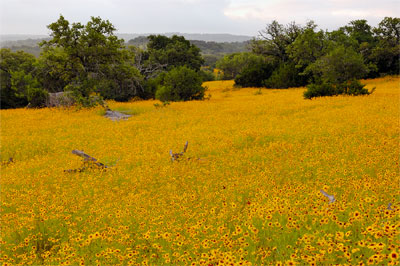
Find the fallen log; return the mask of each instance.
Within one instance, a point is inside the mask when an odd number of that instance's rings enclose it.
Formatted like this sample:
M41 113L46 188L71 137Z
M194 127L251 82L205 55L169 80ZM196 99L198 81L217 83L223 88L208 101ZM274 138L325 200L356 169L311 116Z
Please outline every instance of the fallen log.
M84 160L84 164L85 164L89 163L95 165L100 168L105 169L103 168L108 168L110 167L100 162L95 158L91 156L80 150L72 150L72 154L74 154L83 158ZM64 170L64 172L70 172L68 173L75 172L81 172L87 169L90 166L85 165L84 167L76 169L72 169Z
M88 162L88 161L92 162L98 166L100 167L107 168L109 167L107 166L102 163L98 162L99 161L95 158L87 154L82 151L78 150L73 150L72 153L83 158L84 158L84 162Z

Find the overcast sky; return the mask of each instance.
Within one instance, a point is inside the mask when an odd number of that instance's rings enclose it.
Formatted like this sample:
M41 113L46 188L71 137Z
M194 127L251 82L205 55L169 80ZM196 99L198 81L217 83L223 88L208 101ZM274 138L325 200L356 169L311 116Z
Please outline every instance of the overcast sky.
M47 25L57 20L61 13L68 21L86 23L93 16L99 16L103 19L108 19L117 29L119 33L159 33L170 32L193 33L223 33L240 34L253 36L274 19L283 24L293 21L304 25L307 20L314 20L320 28L332 30L344 25L354 19L367 19L370 25L375 26L386 16L398 17L400 13L400 0L394 0L255 0L101 0L0 0L0 34L49 34Z

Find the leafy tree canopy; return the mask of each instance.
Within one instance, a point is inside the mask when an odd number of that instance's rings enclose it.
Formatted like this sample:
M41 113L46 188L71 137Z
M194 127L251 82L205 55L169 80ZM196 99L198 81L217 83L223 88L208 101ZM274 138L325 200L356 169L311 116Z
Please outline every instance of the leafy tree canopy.
M200 53L200 49L193 44L192 44L182 36L175 35L170 38L162 35L149 35L149 42L147 47L150 55L150 60L165 66L165 69L171 69L175 67L182 66L186 66L196 71L200 70L200 66L205 62Z
M42 73L43 82L48 84L52 91L73 90L77 96L88 97L92 92L97 92L107 98L115 99L119 98L120 90L124 90L127 95L137 94L140 89L140 75L133 65L132 57L130 53L124 49L124 41L118 38L114 35L115 27L107 20L103 20L99 17L91 17L91 20L85 25L78 23L70 23L61 15L57 22L52 23L48 27L51 31L51 40L42 42L41 45L44 49L42 64L54 67L54 72ZM61 79L54 78L61 77ZM130 93L126 92L127 89Z

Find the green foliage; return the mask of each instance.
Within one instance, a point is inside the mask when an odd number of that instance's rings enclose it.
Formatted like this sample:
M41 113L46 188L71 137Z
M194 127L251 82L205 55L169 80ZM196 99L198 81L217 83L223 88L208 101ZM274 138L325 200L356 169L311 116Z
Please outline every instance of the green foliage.
M377 72L383 74L399 74L400 72L400 18L385 17L373 31L377 37L377 45L371 50L370 57L370 61L377 66Z
M354 96L361 95L368 95L372 93L373 89L370 93L365 87L366 86L362 84L356 80L353 80L336 85L331 83L325 82L318 84L311 84L307 86L307 90L304 93L304 99L311 99L315 97L331 96L338 95L350 95Z
M349 47L339 46L329 52L327 55L323 56L310 66L311 71L313 72L316 80L321 80L328 82L328 83L339 84L352 79L362 78L367 72L367 68L364 63L362 55L358 53Z
M34 93L30 91L40 88L40 84L35 77L35 68L37 61L35 57L22 51L12 52L8 49L0 49L0 69L1 107L2 109L24 107L29 103L28 95Z
M252 53L245 52L243 53L236 53L225 56L217 61L216 66L218 69L222 70L223 74L222 79L226 80L235 79L237 75L245 69L250 68L254 68L256 65L261 66L265 63L266 59L262 56L256 55Z
M294 63L282 63L272 74L269 78L264 81L264 86L268 88L277 88L281 89L285 88L303 86L307 84L307 77L300 75L300 70L296 67Z
M264 80L270 76L273 70L273 65L269 64L265 62L257 62L251 64L244 68L240 74L236 76L235 80L235 84L242 87L263 87L264 85Z
M198 73L191 69L185 66L181 67L174 68L164 75L162 80L159 85L156 92L156 99L163 101L181 101L196 100L200 100L204 98L205 88L201 86L202 80Z
M49 97L49 93L45 90L41 88L33 88L29 90L27 94L27 98L29 102L29 106L32 107L36 108L39 107L44 107Z
M52 32L50 41L44 41L40 44L44 49L44 58L41 65L50 66L54 66L54 70L50 72L42 72L43 83L48 84L52 91L73 90L78 102L89 102L89 106L93 102L87 98L95 91L107 99L123 100L127 100L131 97L138 95L141 88L140 83L141 77L139 72L134 68L133 63L132 54L124 49L123 40L118 39L114 34L115 28L108 20L103 20L99 17L91 17L91 20L85 25L78 23L70 23L61 15L57 22L52 23L48 27ZM86 97L88 100L81 100Z
M292 22L285 26L281 24L274 20L272 23L268 24L265 29L261 30L258 38L251 41L250 46L253 53L267 57L269 57L278 62L286 62L289 58L286 50L289 45L294 42L299 35L303 32L303 28L302 28L294 22Z
M366 42L367 43L372 43L373 41L373 35L370 24L368 25L366 20L353 20L355 21L351 21L346 27L340 28L345 31L350 37L355 39L359 44Z
M75 75L74 70L68 55L62 47L48 47L41 55L38 60L38 74L37 76L41 83L43 87L50 92L58 92L63 91L68 84L73 82Z
M309 23L307 28L298 36L294 42L287 46L287 52L289 57L298 69L305 72L299 74L305 75L308 74L305 70L306 70L308 66L315 62L315 61L326 53L327 43L325 34L322 30L315 33L316 24Z
M108 68L107 72L107 76L99 81L98 85L96 86L96 90L100 95L106 99L112 99L118 101L127 101L136 96L143 96L144 92L142 88L143 79L137 68L127 61L124 61L119 64L112 65Z
M215 75L209 70L205 69L201 69L198 73L200 76L203 82L210 81L214 81L215 79Z
M310 84L307 86L307 90L304 93L304 98L307 99L311 99L315 97L330 96L337 95L336 93L336 89L334 85L329 83L322 83L320 84Z
M191 43L182 36L175 35L170 38L162 35L151 35L148 37L149 41L147 46L150 58L148 59L152 62L154 62L164 66L165 69L169 70L176 67L181 66L185 66L199 72L201 65L205 62L200 53L200 49Z

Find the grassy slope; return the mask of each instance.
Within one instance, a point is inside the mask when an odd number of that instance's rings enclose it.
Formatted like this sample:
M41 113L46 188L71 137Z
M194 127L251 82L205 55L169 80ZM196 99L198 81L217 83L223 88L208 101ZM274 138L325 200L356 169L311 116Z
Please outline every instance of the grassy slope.
M255 264L278 261L339 263L378 262L389 263L395 247L399 247L399 222L394 219L400 210L398 159L399 151L399 77L367 80L367 88L378 87L373 95L361 97L336 97L302 100L303 88L283 90L263 90L261 95L253 88L233 89L231 80L206 83L212 96L210 101L173 103L167 107L155 108L153 101L126 103L109 103L110 107L136 114L127 121L113 122L102 117L100 109L80 110L47 109L35 110L1 110L1 162L13 157L16 163L1 165L1 257L8 256L3 262L55 264L61 262L92 264L96 262L106 264L131 261L138 263L185 263L204 260L209 263L246 261ZM81 173L67 174L62 170L81 167L80 158L71 154L71 149L80 149L108 164L117 164L114 168L105 172L95 169ZM187 139L190 143L186 157L203 159L170 163L169 150L180 151ZM323 189L336 196L337 201L331 206L318 190ZM393 203L394 212L384 211L389 202ZM375 246L365 247L364 242ZM385 248L377 247L380 242Z

